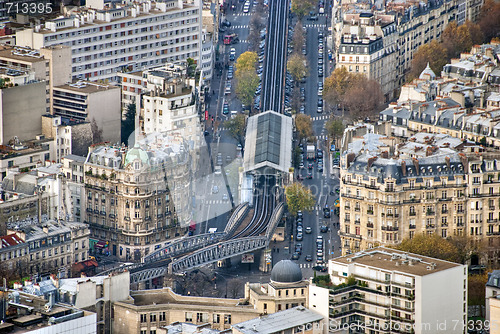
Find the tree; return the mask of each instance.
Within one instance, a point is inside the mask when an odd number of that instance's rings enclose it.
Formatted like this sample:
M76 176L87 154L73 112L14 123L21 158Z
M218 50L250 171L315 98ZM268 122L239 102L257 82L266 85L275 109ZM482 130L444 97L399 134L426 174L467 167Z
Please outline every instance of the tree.
M295 117L295 125L296 129L299 139L299 141L312 137L314 135L313 130L312 124L312 120L310 116L304 114L300 114Z
M292 158L293 166L298 169L301 159L301 149L297 146L293 149L292 154Z
M482 32L484 36L484 42L489 42L494 38L500 36L500 3L496 1L492 0L486 0L483 5L478 23Z
M332 139L333 143L337 144L337 139L342 136L344 132L344 128L345 128L341 119L331 119L326 122L325 127L330 138Z
M237 76L242 74L240 73L250 70L255 71L255 65L258 59L257 54L254 52L248 51L243 53L238 57L238 58L236 62L236 70L235 75Z
M305 39L303 31L303 27L301 21L297 21L297 22L294 29L293 36L293 40L294 52L296 53L300 53L305 42Z
M468 275L468 305L485 305L485 286L488 280L488 273L487 272L480 274Z
M442 68L448 63L447 51L443 44L433 39L429 44L425 44L418 48L414 55L412 62L411 70L409 76L410 81L418 77L428 64L437 76L441 72Z
M235 278L228 280L226 284L227 284L227 298L233 298L233 299L237 298L240 293L242 285L240 280Z
M295 81L298 81L304 77L308 75L307 64L307 62L306 57L300 54L293 54L289 59L287 63L287 69L293 77Z
M315 205L315 199L310 190L301 184L297 183L294 183L285 187L285 194L288 208L288 212L295 216L299 210L308 210Z
M345 67L337 67L328 78L326 78L324 83L323 98L326 102L332 105L342 104L344 96L347 90L351 84L352 74L348 72Z
M453 262L460 262L456 246L448 240L434 234L433 235L419 234L411 239L405 239L397 246L394 248L404 251L421 255L440 259Z
M246 116L242 114L238 114L233 118L224 122L225 126L233 137L242 145L243 145L243 141L245 133L246 120Z
M291 11L301 19L304 16L311 11L314 7L316 3L314 0L292 0Z
M249 23L249 28L250 32L248 36L248 40L251 45L251 49L254 50L258 50L260 41L260 32L265 26L264 20L263 20L262 16L262 12L258 11L256 11L252 16Z
M194 60L195 59L189 58L187 60L187 76L189 77L193 77L196 71L196 64Z
M378 114L383 109L384 101L384 96L380 87L380 85L377 81L368 79L362 75L357 75L352 77L354 79L346 92L343 99L343 103L348 110L351 119L363 119Z
M122 118L121 127L121 142L126 144L129 145L128 141L129 137L133 132L135 129L136 104L129 104L127 107L127 111L125 115L125 119L123 120Z
M100 142L104 141L102 139L102 129L99 129L99 128L95 119L94 117L91 122L92 141L92 144L102 143Z
M443 47L447 49L447 55L448 59L459 57L461 52L468 52L474 44L481 43L483 39L483 35L478 25L466 20L465 24L458 26L456 22L452 21L445 28L442 35L442 41Z
M474 240L469 236L454 236L447 239L447 241L451 243L456 249L457 262L464 264L468 263L473 255L485 254L485 248L483 243L479 243Z
M241 102L245 105L251 105L253 100L254 95L259 83L259 78L254 69L237 72L236 78L237 80L236 91L235 89L237 95Z

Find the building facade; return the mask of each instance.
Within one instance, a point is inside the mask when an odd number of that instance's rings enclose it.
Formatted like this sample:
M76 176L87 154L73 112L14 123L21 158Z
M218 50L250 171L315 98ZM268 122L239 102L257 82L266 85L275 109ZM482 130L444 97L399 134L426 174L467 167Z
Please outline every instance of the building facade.
M168 62L185 62L188 57L200 62L201 46L201 6L199 1L171 1L153 2L148 0L132 4L125 4L109 7L102 2L93 4L93 8L81 7L64 17L48 21L43 25L16 32L16 45L39 49L57 44L63 44L72 48L72 79L105 80L118 82L118 72L125 70L137 70Z
M85 221L91 225L93 243L107 244L108 251L122 259L139 261L143 257L159 247L166 241L185 234L192 218L191 176L191 159L182 138L168 136L161 139L155 137L156 143L150 142L142 148L138 144L128 151L124 148L102 146L95 148L90 152L84 165L85 175Z
M316 305L319 313L329 312L330 333L341 333L349 329L379 333L466 333L467 329L462 324L467 322L467 266L380 247L366 251L329 260L329 275L333 286L329 288L316 286L311 288L310 303ZM460 324L455 326L450 324Z

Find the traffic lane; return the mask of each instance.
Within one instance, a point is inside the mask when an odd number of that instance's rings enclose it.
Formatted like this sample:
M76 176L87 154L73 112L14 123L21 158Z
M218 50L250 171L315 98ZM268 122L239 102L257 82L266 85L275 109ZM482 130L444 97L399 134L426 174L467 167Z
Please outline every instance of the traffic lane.
M317 71L317 37L318 33L316 28L308 27L306 31L307 31L306 45L307 54L306 56L308 61L309 69L309 75L306 81L306 113L312 117L317 115L317 84L318 80Z

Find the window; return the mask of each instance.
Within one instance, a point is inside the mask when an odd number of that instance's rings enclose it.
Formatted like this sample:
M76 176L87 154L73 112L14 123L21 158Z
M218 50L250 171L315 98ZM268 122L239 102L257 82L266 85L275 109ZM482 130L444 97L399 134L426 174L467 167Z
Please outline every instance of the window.
M142 314L141 313L140 318L141 323L147 322L147 316L146 314Z
M231 324L231 316L230 314L228 315L224 315L224 324Z
M166 321L166 312L162 312L160 313L159 314L159 321Z
M215 323L219 324L220 322L220 314L213 314L213 323Z
M150 322L156 322L156 314L152 313L150 315Z
M186 312L185 315L185 321L188 322L192 322L193 320L192 321L193 315L192 317L192 312Z

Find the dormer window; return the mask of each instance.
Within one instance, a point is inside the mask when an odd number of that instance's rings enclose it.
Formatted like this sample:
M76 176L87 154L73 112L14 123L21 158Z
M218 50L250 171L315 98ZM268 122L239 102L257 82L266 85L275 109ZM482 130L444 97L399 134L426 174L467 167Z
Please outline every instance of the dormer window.
M140 169L140 163L139 162L135 162L134 164L134 168L137 170Z

